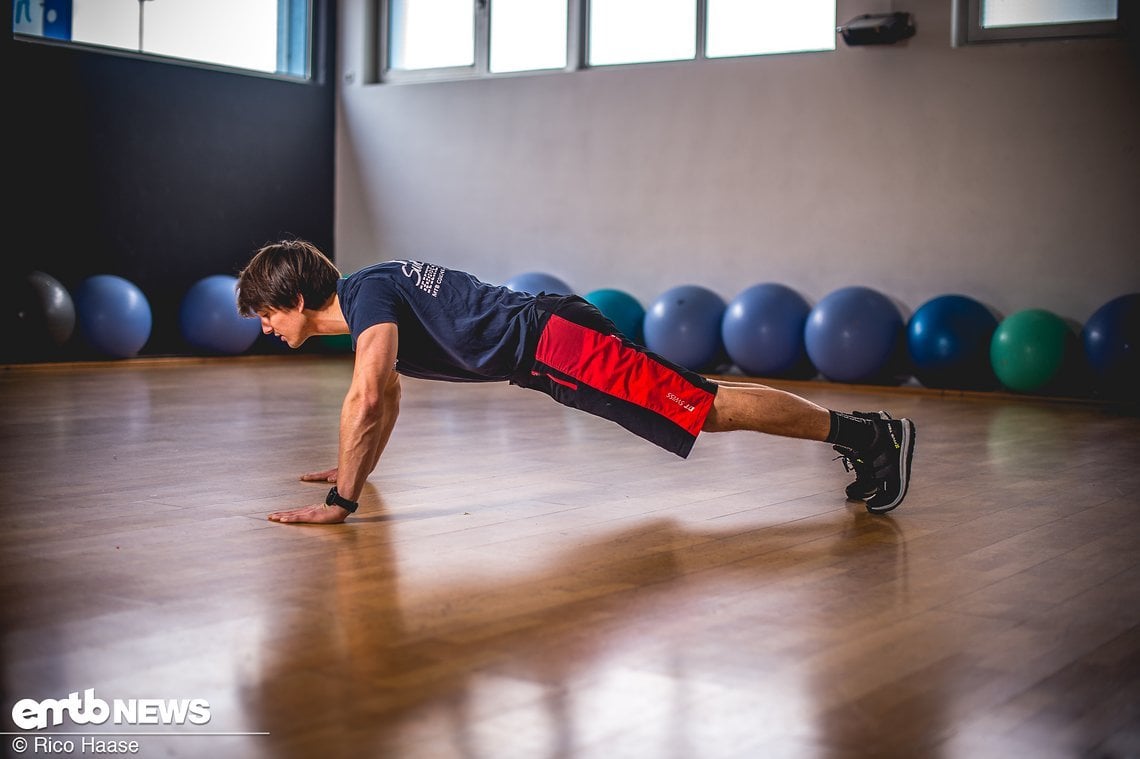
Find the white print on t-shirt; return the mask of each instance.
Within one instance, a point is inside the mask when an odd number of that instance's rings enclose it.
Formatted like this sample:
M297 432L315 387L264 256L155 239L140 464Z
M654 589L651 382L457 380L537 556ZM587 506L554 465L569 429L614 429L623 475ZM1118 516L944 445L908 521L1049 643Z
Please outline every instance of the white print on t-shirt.
M442 267L417 261L401 261L403 273L420 289L433 297L437 297L446 269Z

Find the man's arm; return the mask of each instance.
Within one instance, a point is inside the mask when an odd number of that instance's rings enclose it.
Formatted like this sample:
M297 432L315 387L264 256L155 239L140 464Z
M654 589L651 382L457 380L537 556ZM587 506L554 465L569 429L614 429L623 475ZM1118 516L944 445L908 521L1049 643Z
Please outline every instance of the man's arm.
M400 390L399 378L394 369L398 345L398 334L396 324L386 323L372 326L358 337L352 381L341 410L338 467L330 479L335 478L340 496L353 501L358 499L368 476L375 467L389 439L399 412ZM342 523L350 512L338 506L320 503L298 509L270 514L269 520L294 523Z

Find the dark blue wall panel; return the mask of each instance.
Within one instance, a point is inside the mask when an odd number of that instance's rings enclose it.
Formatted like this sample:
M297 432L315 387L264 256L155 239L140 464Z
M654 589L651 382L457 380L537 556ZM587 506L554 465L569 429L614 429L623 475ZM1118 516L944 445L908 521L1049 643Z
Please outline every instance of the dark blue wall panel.
M120 275L136 283L151 300L155 328L143 354L183 353L187 350L178 331L177 311L182 295L196 280L213 273L235 274L260 244L287 236L306 237L333 254L335 89L328 73L334 45L333 0L315 0L314 81L300 82L93 51L71 46L4 38L8 93L5 104L8 138L5 175L10 197L6 258L14 267L9 282L25 271L46 271L72 290L87 276L103 273Z

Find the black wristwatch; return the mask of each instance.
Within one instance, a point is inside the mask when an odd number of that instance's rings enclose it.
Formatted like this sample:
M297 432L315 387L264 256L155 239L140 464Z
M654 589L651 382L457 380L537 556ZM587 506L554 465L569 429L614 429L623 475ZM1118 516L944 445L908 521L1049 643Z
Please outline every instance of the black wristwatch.
M345 509L351 513L355 512L359 506L358 502L349 500L341 496L335 486L330 489L325 500L325 505L335 505Z

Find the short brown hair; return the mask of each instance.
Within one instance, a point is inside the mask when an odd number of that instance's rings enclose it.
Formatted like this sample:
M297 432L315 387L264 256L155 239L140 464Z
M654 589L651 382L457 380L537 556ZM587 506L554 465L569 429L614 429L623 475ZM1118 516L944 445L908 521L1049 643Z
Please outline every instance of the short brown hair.
M296 306L299 298L303 298L306 308L320 308L332 297L341 274L334 264L313 244L303 240L283 240L261 247L238 276L238 311L247 316L254 316L268 309L283 310Z

